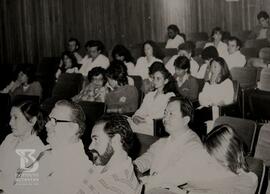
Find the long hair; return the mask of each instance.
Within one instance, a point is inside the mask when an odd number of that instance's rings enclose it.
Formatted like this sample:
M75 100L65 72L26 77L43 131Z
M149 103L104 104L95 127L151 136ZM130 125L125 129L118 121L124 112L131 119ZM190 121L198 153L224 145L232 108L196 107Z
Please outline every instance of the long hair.
M223 82L223 81L227 79L231 79L232 81L232 78L227 64L225 60L221 57L216 57L218 58L215 58L211 61L210 66L212 66L212 63L215 61L216 62L221 66L220 79L218 83L218 84Z
M134 59L131 54L130 51L123 45L119 44L115 46L112 51L112 56L113 60L117 60L116 57L116 55L121 56L125 57L124 58L124 62L130 62L134 63Z
M209 154L212 156L219 162L230 170L236 174L238 174L240 169L242 169L247 172L249 172L248 166L245 159L244 143L242 141L238 136L235 131L231 126L227 125L221 125L216 127L209 133L205 139L205 146Z

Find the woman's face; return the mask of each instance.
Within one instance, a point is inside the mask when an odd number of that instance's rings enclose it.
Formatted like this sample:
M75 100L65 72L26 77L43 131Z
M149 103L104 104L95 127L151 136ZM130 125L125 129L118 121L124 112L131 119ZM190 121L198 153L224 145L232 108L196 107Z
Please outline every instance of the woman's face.
M157 89L163 89L165 85L168 81L168 80L164 78L163 74L159 71L158 71L154 73L152 77L153 79L154 87Z
M144 51L145 55L149 57L149 56L153 56L153 49L151 45L147 43L147 44L144 45Z
M175 75L178 77L182 78L187 72L187 70L175 67Z
M213 35L214 40L217 41L221 41L222 37L222 36L221 32L218 31L214 33L216 34Z
M18 76L18 80L23 84L27 84L28 82L28 76L24 73L22 71L20 72L19 72Z
M220 76L221 72L221 66L218 62L214 61L213 61L211 65L211 73L212 77L216 78Z
M72 60L66 55L64 55L63 60L65 67L65 69L68 69L72 67Z
M14 136L19 137L23 137L26 133L31 132L31 131L33 128L33 124L27 120L21 111L18 107L12 107L10 115L11 117L9 124L10 124L12 131Z
M92 77L91 82L92 83L96 86L94 87L102 87L103 85L104 79L102 74L98 74L100 75L94 76Z

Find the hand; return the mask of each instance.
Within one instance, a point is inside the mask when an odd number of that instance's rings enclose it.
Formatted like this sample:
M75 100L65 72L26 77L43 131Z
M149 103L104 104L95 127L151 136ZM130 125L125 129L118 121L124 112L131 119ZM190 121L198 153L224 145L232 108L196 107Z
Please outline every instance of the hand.
M142 123L146 122L144 118L137 115L136 115L132 117L133 122L137 125L141 123Z

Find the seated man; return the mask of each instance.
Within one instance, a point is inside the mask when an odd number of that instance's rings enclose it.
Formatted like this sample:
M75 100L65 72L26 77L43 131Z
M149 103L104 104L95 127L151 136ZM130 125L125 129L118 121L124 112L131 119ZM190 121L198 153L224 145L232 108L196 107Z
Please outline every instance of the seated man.
M177 57L178 58L180 56L184 56L188 58L190 61L190 73L193 77L197 77L197 74L199 70L199 66L197 62L192 58L192 55L194 51L195 46L193 42L189 41L188 41L184 43L180 45L179 44L178 50L178 54L173 56L165 65L165 67L169 70L172 75L175 73L174 63Z
M241 41L236 37L230 37L228 41L228 54L229 54L225 59L230 70L235 67L244 67L246 63L246 59L244 55L240 52L241 45Z
M179 45L185 42L184 38L180 35L180 31L178 27L177 26L172 24L167 27L168 33L168 38L165 48L178 48Z
M150 176L141 178L145 184L146 192L156 188L164 188L175 189L180 185L200 186L205 181L210 181L226 176L226 171L219 166L216 161L212 159L204 148L198 136L187 126L193 116L193 109L191 103L178 97L173 97L168 104L165 113L163 120L165 130L169 133L169 137L160 139L151 146L148 151L134 161L137 170L143 173L150 169ZM219 173L214 173L219 170Z
M255 27L250 35L250 38L253 39L253 38L258 39L270 39L270 28L269 15L268 13L264 11L260 11L257 16L257 17L259 24L260 25L255 26Z
M87 42L85 46L87 52L86 56L78 63L82 64L82 65L79 71L83 76L87 76L88 72L95 67L101 67L105 69L107 69L109 65L109 59L104 55L103 55L105 48L102 42L97 40L91 40Z
M84 151L84 147L80 137L83 133L85 128L85 116L83 111L79 105L65 100L62 100L57 102L49 115L46 127L48 135L47 141L52 149L51 152L45 154L43 158L40 161L40 167L45 169L46 175L43 182L41 179L40 183L41 189L37 193L64 194L74 194L79 188L79 186L86 174L88 170L92 165Z
M73 53L77 61L78 62L83 59L82 58L82 57L78 52L80 48L80 42L75 38L71 38L68 40L68 44L67 49L68 51Z
M88 170L88 174L83 181L80 190L76 193L79 194L83 193L86 194L98 193L105 194L114 194L118 193L125 194L139 194L141 190L141 187L137 179L133 170L133 165L131 159L128 155L134 141L133 138L133 133L128 122L124 116L118 115L113 115L109 116L104 116L97 122L93 128L91 136L92 142L89 148L93 156L94 167Z

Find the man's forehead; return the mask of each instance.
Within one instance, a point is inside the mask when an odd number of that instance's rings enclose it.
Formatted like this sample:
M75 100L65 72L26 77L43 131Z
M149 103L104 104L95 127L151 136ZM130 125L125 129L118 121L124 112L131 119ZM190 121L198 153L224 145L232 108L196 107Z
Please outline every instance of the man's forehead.
M169 103L168 102L168 106L166 108L167 111L176 112L177 112L181 113L180 106L180 102L178 101L174 101Z
M104 129L105 123L103 122L101 123L99 123L95 124L92 130L91 137L95 137L98 136L98 137L106 135L105 131L104 133Z
M52 110L50 114L50 116L60 120L66 120L70 118L71 113L71 109L69 107L61 105L56 105Z

